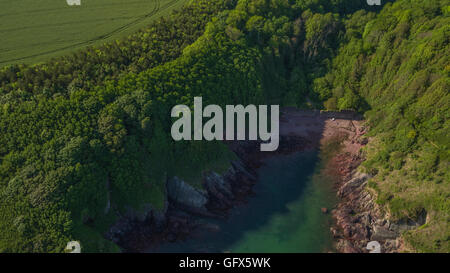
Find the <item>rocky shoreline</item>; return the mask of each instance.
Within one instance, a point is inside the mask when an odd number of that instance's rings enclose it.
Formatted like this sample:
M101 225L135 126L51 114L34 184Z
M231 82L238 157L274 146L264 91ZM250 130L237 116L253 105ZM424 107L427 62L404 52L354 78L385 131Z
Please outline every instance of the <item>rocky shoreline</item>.
M314 147L313 143L301 137L281 136L280 149L274 154L259 153L259 142L251 141L231 142L227 143L232 151L238 156L238 160L232 161L228 170L223 174L205 170L202 177L202 190L194 188L178 177L170 177L166 183L167 197L165 208L161 211L154 210L149 206L147 212L137 213L131 209L116 222L105 235L106 238L116 243L126 252L143 252L166 242L174 242L200 236L202 232L217 232L221 229L216 225L208 222L208 218L226 218L230 210L246 204L248 197L253 194L252 189L257 180L256 170L261 166L261 162L265 157L277 154L287 154L297 151L305 151Z
M417 222L409 220L399 221L393 221L389 219L389 215L375 202L375 193L367 187L368 180L372 177L367 174L359 172L357 168L364 160L361 148L367 144L368 139L364 137L365 131L365 127L356 125L353 133L348 136L342 143L342 148L328 163L327 169L337 178L335 186L337 195L339 199L338 203L332 212L334 223L330 230L335 240L335 247L338 252L347 253L367 253L373 251L384 253L395 253L405 251L405 246L400 234L404 231L414 229L425 223L426 217L425 210ZM371 242L376 242L368 245Z
M340 150L329 159L325 170L336 179L335 188L340 201L331 211L334 221L330 230L336 242L335 247L338 252L369 252L366 247L369 241L379 241L382 252L398 252L402 245L399 235L402 230L414 228L421 223L391 223L374 201L373 196L366 187L369 175L357 172L357 168L364 159L360 149L367 144L368 139L364 137L365 130L362 124L362 118L351 112L335 112L303 111L291 108L282 109L280 124L280 146L276 153L267 153L259 152L260 143L253 141L227 142L228 146L238 157L224 174L220 174L210 171L205 171L202 176L202 189L196 189L177 177L169 177L166 182L166 202L163 211L153 210L150 205L143 213L137 213L130 209L110 228L105 237L119 245L125 252L140 252L147 251L153 247L165 242L173 242L199 236L205 232L218 232L221 228L209 222L207 218L226 218L230 210L245 204L252 191L253 185L257 182L256 171L260 166L262 159L269 156L323 148L331 142L339 142ZM329 209L323 208L322 212L327 213Z
M105 236L120 246L126 252L142 252L156 245L166 242L174 242L205 231L218 231L218 227L204 219L225 217L230 209L245 202L245 197L251 194L251 189L256 180L256 176L248 171L242 161L233 161L228 171L221 175L214 172L204 172L203 177L203 190L196 189L177 177L171 177L166 181L167 196L164 209L161 211L150 209L145 213L137 214L132 211L122 216L118 222L110 228Z

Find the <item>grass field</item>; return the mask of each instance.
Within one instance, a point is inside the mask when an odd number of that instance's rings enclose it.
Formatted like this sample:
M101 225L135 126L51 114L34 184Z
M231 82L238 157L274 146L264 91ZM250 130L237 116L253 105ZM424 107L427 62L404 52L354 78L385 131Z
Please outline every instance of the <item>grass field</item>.
M0 66L15 63L35 63L86 46L104 42L110 39L115 39L131 33L144 26L153 20L168 13L173 9L181 7L187 0L81 0L81 6L69 6L65 0L0 0Z

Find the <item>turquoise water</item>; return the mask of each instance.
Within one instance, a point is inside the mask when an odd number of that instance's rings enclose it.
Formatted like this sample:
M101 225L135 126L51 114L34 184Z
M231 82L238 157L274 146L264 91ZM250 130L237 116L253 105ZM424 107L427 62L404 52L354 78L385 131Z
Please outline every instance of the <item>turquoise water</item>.
M316 152L309 152L283 156L272 157L266 160L264 166L259 169L259 180L254 188L255 194L249 198L248 203L233 210L228 220L218 220L212 221L220 227L220 232L207 232L199 237L181 242L164 244L151 252L255 252L259 253L270 252L290 253L313 252L322 252L331 250L331 236L329 230L331 220L329 215L321 212L322 207L331 208L335 203L331 180L321 173L321 163Z

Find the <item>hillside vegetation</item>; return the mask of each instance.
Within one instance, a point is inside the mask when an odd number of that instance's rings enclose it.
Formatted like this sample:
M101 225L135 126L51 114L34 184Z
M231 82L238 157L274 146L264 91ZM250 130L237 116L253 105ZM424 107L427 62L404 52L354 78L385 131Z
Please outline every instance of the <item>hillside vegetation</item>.
M367 6L363 0L260 0L218 1L201 0L189 2L183 9L124 39L85 49L35 66L17 65L3 67L0 75L0 252L61 252L69 240L80 240L84 251L116 251L118 247L102 238L104 231L128 206L140 211L147 202L157 209L163 207L165 180L175 174L199 188L201 173L205 169L225 170L232 155L223 144L216 142L174 142L170 135L170 109L178 103L192 105L194 96L202 96L205 104L224 104L276 103L333 110L353 109L366 114L372 140L366 152L365 170L375 176L369 184L377 193L378 201L394 219L414 219L425 211L429 219L426 225L403 236L414 251L450 251L449 219L450 181L448 165L449 65L449 0L399 0L380 8ZM109 197L112 204L110 212L105 210Z
M207 0L193 2L167 19L161 19L144 30L125 39L98 47L94 47L35 66L17 65L5 67L1 73L0 154L1 158L0 177L1 196L0 201L0 251L5 252L61 252L69 240L80 240L84 251L114 251L118 248L102 238L104 232L126 205L138 209L145 203L150 203L156 208L161 208L164 200L164 181L170 165L164 159L164 155L170 156L169 147L160 142L171 141L163 133L161 122L151 116L163 116L165 105L152 103L153 95L142 87L134 87L131 91L124 88L138 72L177 58L186 46L200 36L211 17L228 6L228 1L212 3ZM109 191L114 209L104 215ZM122 72L127 76L114 81ZM209 145L201 145L199 149L207 149Z
M370 184L378 193L378 203L386 206L387 211L395 220L408 219L416 221L420 215L427 214L427 223L417 230L409 232L404 235L415 250L428 252L439 251L450 252L450 173L449 166L450 122L450 77L450 1L398 1L393 4L387 4L381 13L372 19L372 15L361 12L354 13L345 23L346 32L343 45L339 47L337 56L332 61L330 72L314 81L314 90L328 109L352 109L364 111L371 129L369 136L373 139L367 151L367 160L364 165L366 171L375 176Z

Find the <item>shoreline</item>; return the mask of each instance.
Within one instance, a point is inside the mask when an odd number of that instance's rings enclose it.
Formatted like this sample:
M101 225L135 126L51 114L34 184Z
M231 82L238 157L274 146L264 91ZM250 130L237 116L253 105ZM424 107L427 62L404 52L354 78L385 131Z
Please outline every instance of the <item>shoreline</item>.
M323 208L322 214L330 212L333 219L330 229L334 242L334 248L339 252L368 252L365 247L372 236L374 225L381 217L372 197L365 189L367 177L355 171L363 159L360 149L367 144L367 138L362 137L366 133L361 116L353 112L324 112L313 110L299 110L295 108L282 108L280 115L280 147L275 153L259 152L259 141L226 142L231 150L238 156L239 160L232 162L230 169L222 175L207 171L203 173L204 190L195 190L176 177L167 179L168 196L164 210L160 212L151 209L138 216L133 212L123 216L105 236L116 243L126 252L146 252L156 250L159 244L194 238L203 232L217 232L221 229L216 225L208 222L207 218L226 218L232 209L239 209L239 206L245 205L257 180L256 173L264 158L274 156L318 149L320 153L329 153L324 169L327 174L337 179L332 186L338 196L338 202L334 208ZM393 252L399 247L399 242L392 243L392 240L382 240L381 244L383 249ZM331 151L325 151L325 146L332 144ZM371 206L361 207L362 202ZM360 214L368 216L359 217Z
M375 244L379 244L381 253L395 253L400 251L404 247L403 242L398 231L392 229L393 225L390 221L387 216L375 201L374 193L367 187L368 180L372 177L367 174L359 172L358 168L365 159L361 149L369 142L368 138L364 137L366 130L363 124L359 123L352 123L353 130L346 138L341 141L341 148L327 163L326 169L333 176L337 178L334 187L338 200L336 206L331 212L333 218L333 222L330 231L334 239L336 251L342 253L368 253L375 249L367 247L369 243L375 241Z

